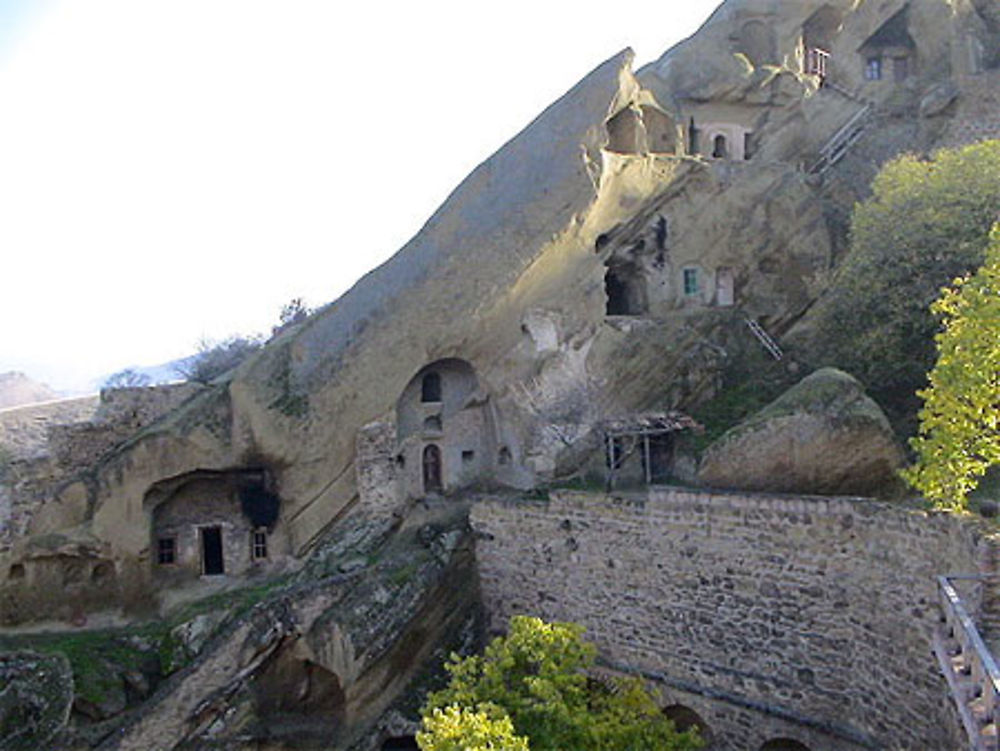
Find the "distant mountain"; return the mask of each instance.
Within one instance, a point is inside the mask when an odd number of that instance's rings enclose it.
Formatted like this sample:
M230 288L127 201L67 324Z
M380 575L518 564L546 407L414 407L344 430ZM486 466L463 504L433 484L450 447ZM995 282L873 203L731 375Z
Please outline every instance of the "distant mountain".
M198 356L197 354L150 366L141 366L135 365L127 366L121 370L129 369L138 374L147 376L150 380L150 385L155 385L183 380L182 371ZM91 383L94 391L99 391L112 373L108 373L95 379Z
M0 374L0 409L25 405L57 399L61 396L58 392L46 385L33 380L21 372L12 371Z

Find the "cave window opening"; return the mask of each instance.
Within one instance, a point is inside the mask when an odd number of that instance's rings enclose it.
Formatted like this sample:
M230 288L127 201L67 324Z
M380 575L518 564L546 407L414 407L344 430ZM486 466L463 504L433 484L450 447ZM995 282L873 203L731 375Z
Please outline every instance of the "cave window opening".
M441 402L442 398L441 377L439 373L435 372L431 372L424 375L421 384L421 401L425 403L434 403Z
M511 461L511 454L510 449L506 446L502 446L499 451L498 458L498 465L508 465Z
M669 228L667 218L663 216L659 216L656 223L655 230L655 239L656 245L659 250L665 250L666 248L669 235Z
M728 155L728 144L725 136L720 134L721 135L716 135L713 141L713 147L712 158L725 159Z
M744 160L749 161L754 154L754 149L753 134L749 132L744 134L744 142L743 146L744 150Z
M689 154L695 155L700 153L700 144L699 142L700 130L696 127L694 118L692 116L689 121L688 132Z
M251 551L253 560L264 560L268 558L268 538L266 529L257 529L252 532L251 539Z
M865 68L865 79L869 81L874 81L881 80L882 76L882 62L880 57L870 57L866 59Z
M176 563L177 542L176 537L158 537L157 544L157 563L160 565L171 565Z
M26 574L25 567L23 564L18 563L10 566L8 577L11 580L23 580Z
M607 269L605 276L606 308L606 314L610 316L632 316L645 314L647 308L645 292L645 285L640 270L632 265L617 265Z
M461 453L461 458L463 463L470 463L474 460L475 452L472 450L463 450Z
M113 564L107 561L103 561L94 566L91 572L91 581L96 584L102 584L106 583L112 579L114 575L114 568Z

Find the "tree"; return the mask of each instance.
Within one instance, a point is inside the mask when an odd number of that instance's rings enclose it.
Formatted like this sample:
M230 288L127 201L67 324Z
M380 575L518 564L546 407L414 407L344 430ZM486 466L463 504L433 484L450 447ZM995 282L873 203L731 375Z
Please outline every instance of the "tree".
M195 357L178 367L178 373L187 380L207 384L215 378L236 367L262 346L261 338L235 335L217 343L204 339L199 345L199 350Z
M603 681L587 676L596 659L596 648L582 638L583 628L572 623L546 623L536 617L517 616L511 619L508 636L493 640L482 655L461 658L453 654L446 668L451 677L448 687L431 695L424 710L424 732L417 739L424 751L437 751L450 746L440 746L439 713L460 712L483 714L495 723L509 716L515 734L526 737L533 751L563 751L567 749L587 749L591 751L643 751L654 748L666 751L687 751L702 747L695 730L678 733L670 720L663 715L641 681L635 678L619 678Z
M279 314L279 321L277 325L272 327L272 337L292 326L306 320L312 311L304 302L302 298L297 297L291 300L283 306Z
M933 339L938 324L929 311L940 290L954 278L970 272L982 263L990 229L1000 210L1000 141L990 141L958 149L944 149L926 160L909 154L887 163L873 181L871 198L855 207L851 228L850 248L830 288L814 310L813 365L833 365L857 376L895 422L911 433L919 403L915 397L935 359Z
M918 456L917 464L903 472L904 478L940 507L963 508L967 497L990 466L1000 463L1000 222L993 226L985 263L973 276L954 280L932 307L932 311L942 318L943 329L935 336L939 358L929 374L930 386L918 393L925 403L919 414L920 424L919 435L910 442Z
M147 387L153 382L147 374L141 373L131 368L127 368L113 374L106 379L101 390L113 389Z
M496 706L486 707L479 711L451 705L444 708L436 708L423 719L424 730L416 735L418 744L423 751L529 751L527 739L515 734L510 717Z

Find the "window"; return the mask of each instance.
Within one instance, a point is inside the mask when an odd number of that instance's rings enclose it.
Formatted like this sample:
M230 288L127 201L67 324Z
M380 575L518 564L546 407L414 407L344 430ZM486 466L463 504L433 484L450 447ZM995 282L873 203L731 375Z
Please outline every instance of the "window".
M473 450L463 450L461 453L461 458L464 463L471 463L473 460L475 455Z
M440 402L442 391L440 374L431 371L423 376L421 387L421 402Z
M712 158L728 158L728 147L725 135L716 135L713 141L713 149Z
M865 79L870 81L879 80L882 78L882 62L880 57L871 57L866 60L865 71Z
M176 537L164 537L157 540L157 563L160 565L168 565L176 563Z
M691 268L683 269L683 284L684 294L687 296L699 295L699 285L697 269Z
M268 558L267 539L267 534L265 530L255 530L252 534L252 558L257 561Z

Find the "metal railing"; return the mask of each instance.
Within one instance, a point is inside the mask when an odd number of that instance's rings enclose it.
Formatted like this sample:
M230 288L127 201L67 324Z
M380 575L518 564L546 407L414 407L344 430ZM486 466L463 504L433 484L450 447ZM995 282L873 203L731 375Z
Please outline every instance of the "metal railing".
M996 734L1000 696L1000 669L982 637L954 582L959 581L981 581L982 577L973 575L938 576L939 593L943 615L943 637L951 642L951 648L939 641L935 643L935 650L957 706L970 743L969 748L978 751L996 748ZM984 733L988 726L992 726L991 733Z

